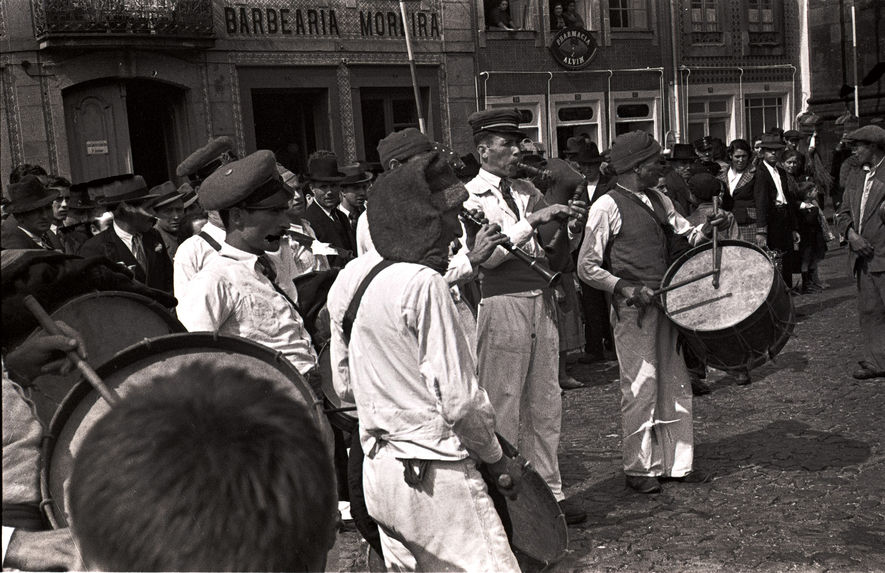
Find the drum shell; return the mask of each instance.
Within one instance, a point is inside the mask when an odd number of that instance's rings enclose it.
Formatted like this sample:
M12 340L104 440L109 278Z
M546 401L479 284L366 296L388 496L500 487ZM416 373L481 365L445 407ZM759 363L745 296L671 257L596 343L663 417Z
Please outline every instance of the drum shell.
M103 364L118 352L145 339L173 333L182 333L187 330L166 308L146 296L123 291L102 291L71 298L50 315L55 320L64 322L79 332L83 340L89 364ZM76 370L67 375L41 375L34 380L35 389L30 396L35 405L38 416L44 425L48 425L62 400L80 378ZM28 338L46 334L39 327Z
M684 340L699 357L703 358L707 366L730 372L745 372L762 365L782 350L792 333L795 322L794 308L788 290L779 273L774 269L765 299L752 313L737 324L727 327L701 330L688 328L674 321ZM687 251L672 264L662 280L662 289L672 284L674 276L693 259L713 249L710 242ZM725 247L750 249L762 254L768 261L768 255L756 246L740 240L721 240L718 245ZM667 302L667 292L661 297L664 310L672 318ZM701 281L712 281L712 278L706 278ZM722 285L723 292L727 289L727 285Z
M153 338L129 347L95 370L109 388L116 391L124 398L129 391L140 386L149 375L169 374L179 367L200 360L208 360L219 365L243 368L253 374L271 379L294 399L308 408L312 419L318 425L331 460L332 443L331 429L313 392L294 367L279 353L244 338L206 333L182 333ZM40 478L42 502L41 506L51 526L55 528L67 527L65 488L76 453L82 440L97 420L110 408L86 380L81 377L67 395L52 420L42 445L42 464Z

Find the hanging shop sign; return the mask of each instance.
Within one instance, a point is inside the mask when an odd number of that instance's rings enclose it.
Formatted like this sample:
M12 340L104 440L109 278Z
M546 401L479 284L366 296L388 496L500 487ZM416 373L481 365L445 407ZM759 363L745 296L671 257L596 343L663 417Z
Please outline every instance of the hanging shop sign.
M598 51L598 47L592 34L584 28L569 27L559 31L553 38L550 47L551 54L556 62L561 66L569 70L579 70L587 67L595 57Z

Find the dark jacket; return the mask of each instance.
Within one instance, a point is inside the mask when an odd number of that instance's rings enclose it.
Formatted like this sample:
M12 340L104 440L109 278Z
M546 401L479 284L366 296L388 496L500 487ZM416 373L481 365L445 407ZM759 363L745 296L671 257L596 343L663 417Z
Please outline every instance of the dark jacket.
M143 269L137 262L134 256L115 232L112 226L86 241L77 254L84 257L103 256L130 269L135 276L136 280L151 287L171 294L173 287L173 267L165 246L157 231L153 228L142 235L142 241L148 265L148 269Z
M335 220L330 219L318 204L314 202L307 207L305 217L309 222L315 233L318 240L327 243L334 247L349 251L352 255L356 253L356 238L347 216L338 209L332 209L331 214ZM335 256L330 258L330 265L334 267L343 266L349 259L345 257Z
M5 249L39 249L43 248L18 226L17 220L11 215L7 220L3 221L2 226L0 226L0 248ZM60 251L63 249L55 249ZM50 245L52 243L50 238Z
M785 208L780 209L776 208L777 189L771 175L766 167L760 164L756 171L754 186L754 197L757 213L757 228L763 228L767 230L769 248L787 252L791 252L793 248L792 232L797 229L798 205L797 197L793 193L787 173L781 167L776 167L777 174L780 178L783 192L787 203Z
M757 214L755 202L754 187L756 171L751 168L747 168L742 174L734 191L726 194L722 204L723 208L732 212L738 225L748 226L756 222ZM724 184L726 189L729 189L728 176L728 170L724 170L718 177Z

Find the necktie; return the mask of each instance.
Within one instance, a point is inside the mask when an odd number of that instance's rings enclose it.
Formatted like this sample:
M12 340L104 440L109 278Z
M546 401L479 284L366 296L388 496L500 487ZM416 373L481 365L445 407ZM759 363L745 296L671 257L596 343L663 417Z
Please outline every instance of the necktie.
M502 177L500 185L500 191L505 202L510 209L519 221L520 218L519 210L511 191L510 183L508 179Z
M351 211L348 215L349 220L352 230L356 231L359 214L353 211Z
M866 207L874 178L874 172L869 172L866 177L861 198L859 214L859 220L857 226L857 231L859 235L862 230Z
M148 269L147 264L147 260L141 236L136 234L132 236L132 252L134 257L142 269L146 274Z
M40 246L47 250L54 250L52 244L50 237L48 232L40 235Z
M293 308L298 309L298 307L295 303L279 286L276 281L277 277L277 273L271 260L267 256L265 252L257 256L256 269L271 282L273 288L291 304Z

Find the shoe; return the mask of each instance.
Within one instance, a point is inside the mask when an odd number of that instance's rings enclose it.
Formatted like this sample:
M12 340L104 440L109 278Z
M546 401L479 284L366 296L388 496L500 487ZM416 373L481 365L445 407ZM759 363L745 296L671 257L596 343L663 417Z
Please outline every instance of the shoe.
M661 481L667 481L685 483L706 483L712 480L712 474L699 469L694 469L685 475L678 477L671 477L667 476L661 478Z
M567 375L559 378L559 383L560 387L564 390L568 390L580 388L584 387L583 383L570 376Z
M748 385L751 383L751 379L748 373L744 372L739 372L734 375L737 385Z
M690 376L690 380L692 389L692 394L695 396L699 396L709 394L711 393L711 388L707 383L696 376Z
M570 525L578 524L584 522L587 518L587 514L573 499L569 498L570 499L565 499L558 502L560 508L565 518L566 523Z
M865 380L885 377L885 371L876 371L868 361L859 362L860 367L852 373L853 378L860 380Z
M650 476L636 476L626 475L626 484L628 487L636 492L645 494L658 493L662 489L658 478Z

